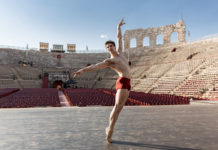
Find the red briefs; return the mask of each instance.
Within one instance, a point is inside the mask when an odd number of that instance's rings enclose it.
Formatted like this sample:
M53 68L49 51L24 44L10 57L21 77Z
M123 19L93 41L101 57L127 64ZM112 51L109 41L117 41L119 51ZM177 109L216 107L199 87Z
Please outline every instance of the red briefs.
M123 77L119 77L116 82L116 90L121 89L126 89L130 90L131 89L130 80L130 79Z

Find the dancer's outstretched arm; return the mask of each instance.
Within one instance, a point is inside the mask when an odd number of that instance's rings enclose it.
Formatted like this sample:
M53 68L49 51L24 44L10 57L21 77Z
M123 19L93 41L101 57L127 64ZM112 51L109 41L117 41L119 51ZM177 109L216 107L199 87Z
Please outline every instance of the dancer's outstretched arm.
M73 73L74 74L74 78L79 75L80 75L85 72L89 72L97 70L102 69L109 67L110 61L111 60L107 59L102 62L92 65L89 66L81 69Z
M117 51L120 53L121 53L123 48L122 47L122 39L121 26L126 23L124 23L124 18L122 18L120 22L117 26L117 35L118 47Z

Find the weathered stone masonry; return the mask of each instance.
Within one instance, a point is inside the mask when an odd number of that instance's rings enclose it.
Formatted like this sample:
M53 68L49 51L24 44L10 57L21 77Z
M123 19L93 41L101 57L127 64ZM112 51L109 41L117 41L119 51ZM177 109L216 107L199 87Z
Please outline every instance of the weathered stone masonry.
M186 30L185 25L183 20L180 20L178 23L170 25L163 26L155 28L139 29L130 30L126 30L124 34L124 47L125 49L129 49L130 47L130 43L131 39L136 39L136 48L144 47L143 46L143 42L144 38L148 37L149 39L149 47L154 47L158 44L156 44L157 36L159 35L163 35L163 44L167 44L170 43L170 39L171 35L173 32L177 32L178 34L178 42L184 42L186 41L185 37L186 33Z

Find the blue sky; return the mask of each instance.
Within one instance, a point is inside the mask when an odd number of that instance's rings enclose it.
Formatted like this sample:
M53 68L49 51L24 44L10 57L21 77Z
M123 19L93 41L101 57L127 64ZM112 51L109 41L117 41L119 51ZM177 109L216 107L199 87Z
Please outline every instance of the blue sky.
M0 0L0 45L20 46L24 48L27 44L31 47L39 48L39 42L49 42L51 48L53 44L62 44L66 47L67 43L75 43L78 50L85 50L87 45L90 50L104 49L104 42L109 39L116 40L116 27L121 18L125 17L126 24L122 27L122 31L140 28L156 27L164 25L173 24L177 22L183 17L187 28L186 29L191 31L191 40L197 39L208 35L218 33L218 20L215 15L218 15L218 0L109 0L111 1L105 0Z

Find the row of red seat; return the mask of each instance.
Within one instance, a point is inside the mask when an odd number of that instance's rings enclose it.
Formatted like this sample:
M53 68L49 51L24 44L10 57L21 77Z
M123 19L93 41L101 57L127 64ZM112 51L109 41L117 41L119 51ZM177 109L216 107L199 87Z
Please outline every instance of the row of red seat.
M85 89L65 89L64 92L67 97L68 97L71 102L73 106L86 106L93 105L110 106L114 106L115 104L115 99L114 95L106 94L105 93L100 91L100 90L91 89L87 89L83 88ZM128 101L125 105L136 105L133 103Z
M17 88L8 88L4 89L0 89L0 98L7 96L15 92L19 91L19 89Z
M110 89L100 89L96 90L92 89L65 89L64 92L66 96L67 96L74 106L81 106L96 105L109 106L113 106L115 103L115 98L116 90ZM178 96L166 94L155 94L139 92L130 91L130 94L128 99L125 105L129 106L138 105L172 105L185 104L189 104L189 98Z
M0 108L17 108L34 107L43 107L50 106L55 107L60 106L60 100L59 102L58 91L55 89L50 89L35 88L31 89L27 89L21 90L8 96L4 97L0 99Z
M46 89L41 88L37 89L38 88L33 88L31 89L25 89L17 92L5 97L1 98L0 99L0 108L7 108L30 107L53 106L60 106L60 103L57 90L52 88L50 89L46 88ZM87 106L94 105L109 106L113 106L115 103L115 98L116 90L110 89L88 89L84 88L82 89L64 89L64 92L67 97L71 102L73 106ZM185 104L189 104L189 98L178 96L166 94L155 94L139 92L130 91L129 97L125 105L129 106L136 105L166 105Z
M83 106L96 105L109 106L113 106L115 102L114 96L105 94L94 89L87 89L83 88L85 89L65 89L64 92L67 97L68 97L71 102L73 106Z
M130 92L129 96L128 101L130 101L139 105L172 105L185 104L189 104L189 102L190 102L188 97L177 96L173 95L165 94L155 94L140 92L130 91ZM115 90L107 89L99 89L102 91L107 91L113 95L115 95L116 91Z

